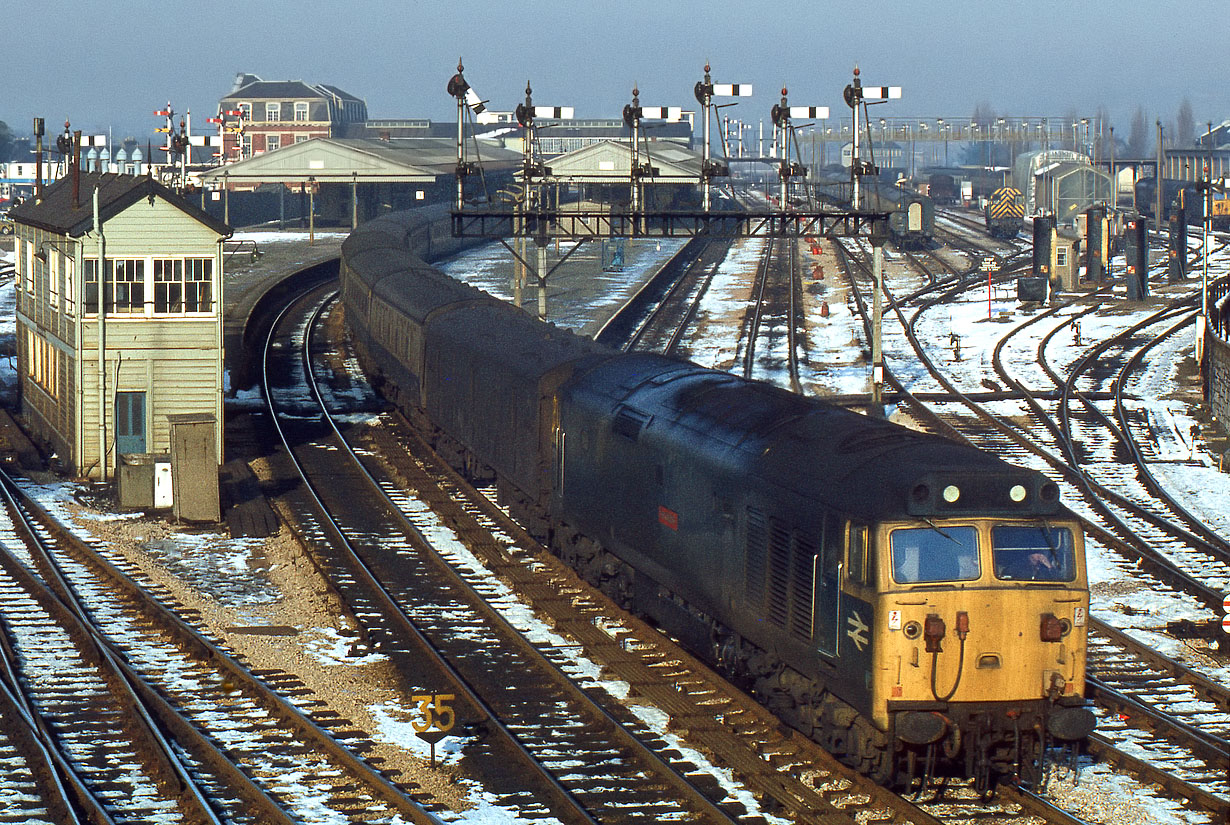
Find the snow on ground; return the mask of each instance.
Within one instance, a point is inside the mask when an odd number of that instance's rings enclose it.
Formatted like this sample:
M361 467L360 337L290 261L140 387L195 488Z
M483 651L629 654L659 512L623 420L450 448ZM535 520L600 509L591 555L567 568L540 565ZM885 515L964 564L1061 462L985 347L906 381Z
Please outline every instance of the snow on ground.
M1166 460L1152 467L1168 486L1184 494L1189 507L1223 535L1230 535L1230 476L1217 470L1218 461L1190 437L1195 420L1183 405L1164 399L1174 391L1176 362L1190 354L1191 336L1176 339L1152 358L1135 391L1149 408ZM1117 626L1138 628L1135 632L1169 655L1184 658L1183 645L1148 630L1175 618L1206 618L1179 598L1143 588L1136 572L1090 543L1089 572L1097 615ZM987 323L985 298L972 297L936 311L921 327L937 361L949 361L955 374L990 375L990 351L1007 327L1002 323ZM867 366L850 352L865 344L861 322L847 307L833 306L829 319L811 326L813 367L832 356L823 380L833 386L835 376L845 376L831 390L842 394L866 391ZM746 305L748 287L745 281L759 259L759 245L747 242L735 246L717 271L697 318L736 317ZM169 557L199 556L202 564L245 581L247 589L267 597L260 562L241 545L228 545L217 537L175 538ZM664 242L620 271L602 272L592 278L593 297L579 309L573 324L582 328L626 298L651 267L677 247ZM1131 818L1138 823L1196 823L1208 820L1147 798L1149 793L1096 765L1082 772L1079 785L1096 788L1139 806ZM482 246L449 262L445 268L505 299L512 297L505 272L509 253L501 244ZM426 757L428 746L408 726L415 712L393 701L372 707L382 737ZM728 366L736 359L729 330L715 323L710 333L691 340L694 360L712 366ZM475 807L452 821L471 823L519 822L519 812L498 806L478 787L468 790ZM310 654L324 661L354 663L355 655L346 636L324 630L312 642ZM1085 343L1130 324L1135 313L1087 316L1080 321ZM890 335L885 336L889 365L917 391L927 384L914 360L889 347ZM1054 338L1047 352L1059 368L1073 362L1085 351L1068 334ZM11 281L0 288L0 342L13 340L14 289ZM991 319L1023 320L1013 294L992 294ZM39 498L51 506L67 503L78 489L67 483L43 487ZM241 232L235 238L270 243L307 239L307 233ZM437 760L456 761L465 742L446 738L436 749ZM15 364L0 361L0 383L10 390L16 385ZM955 331L961 336L962 362L953 360L948 335ZM1209 268L1219 274L1227 271L1230 255L1222 251ZM1230 681L1230 668L1207 668L1203 670L1224 682ZM597 680L597 668L581 659L573 667ZM642 708L641 717L668 733L652 709ZM603 688L618 694L621 685L602 679ZM528 611L519 609L516 622L526 625ZM261 403L258 395L241 400L247 406ZM456 541L443 533L437 537L445 546ZM186 576L201 575L203 571L184 568ZM552 631L541 626L532 632L545 636ZM527 290L526 303L537 300L533 290ZM712 768L723 782L722 769Z
M270 229L271 230L247 230L235 232L229 240L236 241L254 241L259 245L273 243L305 243L312 239L314 233L315 239L344 239L349 235L349 231L322 231L318 230L313 233L305 231L286 231Z

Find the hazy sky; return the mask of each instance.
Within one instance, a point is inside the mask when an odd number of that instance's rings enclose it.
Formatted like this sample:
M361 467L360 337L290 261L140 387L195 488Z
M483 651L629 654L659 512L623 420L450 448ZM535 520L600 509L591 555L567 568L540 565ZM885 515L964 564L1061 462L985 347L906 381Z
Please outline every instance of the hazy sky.
M1123 138L1138 104L1165 124L1187 97L1199 126L1230 117L1226 79L1227 0L1087 0L1011 2L988 0L705 2L554 0L419 2L408 0L279 0L202 2L130 0L124 2L0 0L5 37L0 116L18 136L29 133L32 116L45 116L49 134L59 133L65 116L88 134L107 129L144 138L159 124L152 112L170 102L178 113L191 108L195 119L211 116L239 71L274 80L296 79L333 84L367 101L370 116L453 118L456 106L444 90L460 55L470 84L494 109L509 110L522 100L528 78L538 105L573 105L579 117L617 117L638 82L643 104L697 107L691 90L709 60L715 82L753 83L756 94L728 112L746 121L765 119L785 84L791 105L828 105L836 117L849 117L840 95L857 63L867 85L902 85L904 98L877 108L876 116L968 118L977 103L988 103L999 116L1091 116L1104 105Z

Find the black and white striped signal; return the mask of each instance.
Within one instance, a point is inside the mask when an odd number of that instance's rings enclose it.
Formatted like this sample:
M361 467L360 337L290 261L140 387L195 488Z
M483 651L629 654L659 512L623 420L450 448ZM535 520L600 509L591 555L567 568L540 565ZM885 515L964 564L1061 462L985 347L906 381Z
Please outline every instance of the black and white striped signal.
M546 106L519 104L516 108L515 112L518 122L523 128L529 126L537 119L569 120L574 118L574 107L564 106Z
M710 113L713 97L750 97L753 93L752 84L714 84L711 79L711 66L706 62L703 80L696 83L694 89L695 97L702 107L703 151L701 178L704 210L708 211L711 204L711 195L710 190L712 177L729 176L729 166L725 161L719 162L711 159L710 140ZM725 156L726 138L721 133L719 129ZM723 106L732 106L736 103L728 103Z
M879 86L877 87L862 87L864 99L871 100L879 100L900 99L902 94L902 88L895 86Z

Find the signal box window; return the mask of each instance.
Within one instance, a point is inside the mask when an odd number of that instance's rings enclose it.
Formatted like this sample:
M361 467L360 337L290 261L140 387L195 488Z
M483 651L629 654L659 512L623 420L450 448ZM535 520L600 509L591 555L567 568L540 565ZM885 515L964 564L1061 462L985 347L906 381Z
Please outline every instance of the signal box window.
M154 259L154 312L159 313L189 313L210 312L211 306L212 259Z
M976 580L981 575L978 551L977 529L972 526L946 526L942 527L906 528L894 530L890 536L890 552L894 582L904 584Z
M1006 580L1021 580L1067 582L1076 580L1076 559L1072 532L1066 528L1054 528L1042 523L1030 525L1000 525L993 528L992 535L995 577Z
M106 286L107 311L121 313L139 313L144 311L144 259L119 259L107 261L108 276ZM83 312L92 314L98 312L99 285L98 280L98 264L96 259L85 259L84 264L84 285Z

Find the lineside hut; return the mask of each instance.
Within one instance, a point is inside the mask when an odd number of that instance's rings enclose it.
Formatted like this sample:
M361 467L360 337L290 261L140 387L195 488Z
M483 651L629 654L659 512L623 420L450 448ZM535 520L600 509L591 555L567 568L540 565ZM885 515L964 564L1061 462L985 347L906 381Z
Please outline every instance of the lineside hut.
M232 230L151 178L84 172L68 175L46 188L40 199L30 199L11 210L17 238L16 328L22 418L33 436L56 454L60 468L81 477L112 479L122 454L169 453L171 444L170 416L192 414L213 416L215 461L222 459L222 242ZM100 237L104 262L105 312L99 317ZM100 428L100 396L105 414Z

